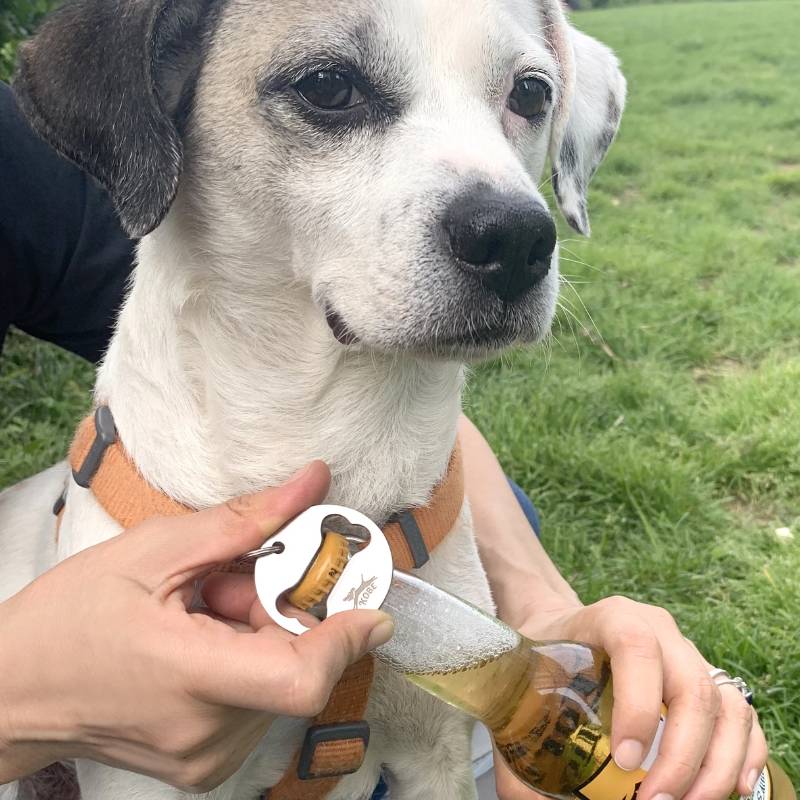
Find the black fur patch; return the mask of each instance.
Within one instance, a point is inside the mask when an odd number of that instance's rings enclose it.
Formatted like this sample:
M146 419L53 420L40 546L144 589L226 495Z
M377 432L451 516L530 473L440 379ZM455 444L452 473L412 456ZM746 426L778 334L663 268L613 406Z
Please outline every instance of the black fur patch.
M611 126L615 129L617 128L620 122L622 114L622 110L619 104L613 94L609 93L608 97L607 118Z
M578 157L577 146L574 137L567 131L560 149L559 160L560 170L566 174L571 174L576 172L578 168Z
M182 147L178 126L190 108L192 88L215 17L216 0L73 0L51 15L33 39L21 47L14 85L21 106L38 133L63 154L83 168L108 190L126 233L139 238L154 229L164 217L175 196L182 167Z
M558 171L554 168L551 173L551 181L555 196L559 202L562 202L562 197L560 187L560 179Z
M607 108L606 126L597 140L597 146L598 156L595 168L600 162L612 144L617 133L621 117L621 110L619 105L613 95L609 92Z
M557 199L562 206L564 201L562 185L565 181L570 181L575 192L579 197L579 208L576 214L564 214L569 225L581 233L588 234L589 228L589 220L586 200L589 182L602 161L616 135L621 115L621 110L615 98L609 93L607 104L607 114L604 126L600 134L595 137L589 152L580 152L578 143L568 127L558 154L553 172L553 187ZM559 173L562 180L559 183Z

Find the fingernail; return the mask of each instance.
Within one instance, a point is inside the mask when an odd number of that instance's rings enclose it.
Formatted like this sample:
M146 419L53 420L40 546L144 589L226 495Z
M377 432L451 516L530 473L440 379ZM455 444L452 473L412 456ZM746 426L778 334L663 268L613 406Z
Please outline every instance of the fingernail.
M752 794L756 784L760 776L761 771L757 769L753 769L749 772L746 783L748 790L748 794Z
M385 618L371 629L368 639L368 649L371 650L385 643L391 638L394 633L394 621L390 616L383 614Z
M300 480L305 477L310 470L312 466L313 462L306 465L297 471L286 481L285 481L284 485L288 485L296 482Z
M673 796L667 793L659 793L652 798L652 800L674 800Z
M644 755L644 749L642 744L638 741L630 739L625 739L617 747L614 754L614 761L622 770L631 771L637 769L641 766Z

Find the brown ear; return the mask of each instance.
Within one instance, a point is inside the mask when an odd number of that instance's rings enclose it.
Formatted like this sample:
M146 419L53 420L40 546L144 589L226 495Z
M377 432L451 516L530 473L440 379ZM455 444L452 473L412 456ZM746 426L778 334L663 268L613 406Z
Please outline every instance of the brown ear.
M626 96L626 82L620 70L618 60L609 48L572 27L566 20L559 0L542 0L544 20L552 48L558 59L562 74L562 88L559 104L554 112L550 149L553 170L552 181L557 201L564 217L571 227L586 236L590 234L588 211L588 185L613 141L618 130Z
M83 168L108 190L126 233L139 238L154 229L165 216L175 196L182 167L181 118L191 103L191 89L202 58L202 42L212 27L213 0L72 0L46 19L36 36L20 48L14 86L21 106L36 131L55 148Z

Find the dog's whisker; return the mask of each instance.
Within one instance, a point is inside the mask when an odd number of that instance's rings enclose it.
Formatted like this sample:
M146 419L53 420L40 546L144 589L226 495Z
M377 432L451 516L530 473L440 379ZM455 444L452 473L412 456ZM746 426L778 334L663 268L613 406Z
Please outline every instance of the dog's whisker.
M575 253L567 248L563 248L568 255L567 257L560 253L559 256L559 260L578 264L598 273L605 274L605 270L599 267L593 265L577 256Z
M578 317L571 309L564 305L559 305L559 310L564 312L567 323L577 352L580 352L580 344L577 336L576 327L580 330L583 326L580 319Z
M610 349L603 335L595 321L591 313L581 297L579 293L569 280L565 279L564 283L571 289L581 308L585 314L589 322L591 327L597 335L599 339L599 345L605 350L606 348ZM565 299L563 296L559 299ZM576 316L576 321L579 321Z

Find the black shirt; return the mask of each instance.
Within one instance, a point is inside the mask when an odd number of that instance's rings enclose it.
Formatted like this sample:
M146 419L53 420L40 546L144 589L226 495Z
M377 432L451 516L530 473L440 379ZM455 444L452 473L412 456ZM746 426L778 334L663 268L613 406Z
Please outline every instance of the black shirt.
M18 109L12 90L0 81L0 348L11 324L39 338L50 341L92 361L99 360L107 346L132 265L134 244L122 231L106 193L80 169L59 155L34 133Z

